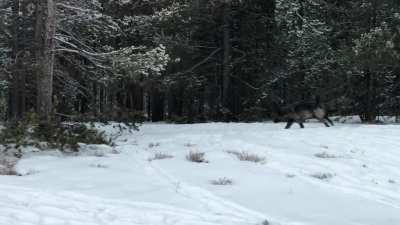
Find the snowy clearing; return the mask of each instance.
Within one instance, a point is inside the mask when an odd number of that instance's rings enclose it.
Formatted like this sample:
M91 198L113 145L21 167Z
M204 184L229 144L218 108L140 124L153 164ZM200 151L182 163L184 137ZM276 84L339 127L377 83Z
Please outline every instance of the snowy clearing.
M79 156L63 156L53 153L36 153L25 156L17 165L17 171L24 176L0 176L0 225L6 225L133 225L137 224L150 225L261 225L265 220L274 225L395 225L400 223L400 125L373 125L341 124L328 128L319 123L306 123L306 129L300 129L295 124L291 130L283 130L284 124L258 123L210 123L189 125L145 124L139 132L125 133L116 140L117 146L113 149L103 146L96 147L88 146L88 150ZM202 162L198 163L187 160L189 152L204 153ZM109 126L101 128L113 134L118 130Z

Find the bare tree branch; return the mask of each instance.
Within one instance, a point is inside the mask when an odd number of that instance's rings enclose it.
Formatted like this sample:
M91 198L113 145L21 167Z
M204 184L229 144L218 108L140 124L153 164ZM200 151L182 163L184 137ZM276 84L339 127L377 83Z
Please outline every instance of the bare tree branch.
M192 72L194 70L208 61L216 54L222 49L220 48L218 48L212 52L205 58L187 70L183 72L179 72L178 74L184 74Z

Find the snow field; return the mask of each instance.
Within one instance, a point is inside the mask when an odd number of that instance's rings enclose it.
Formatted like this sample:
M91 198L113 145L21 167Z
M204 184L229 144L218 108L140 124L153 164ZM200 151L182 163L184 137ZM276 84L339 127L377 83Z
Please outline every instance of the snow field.
M306 123L306 129L299 129L294 125L293 129L283 130L284 124L258 123L210 123L189 125L145 124L139 132L130 133L126 132L117 139L115 149L99 146L86 151L79 156L71 157L45 153L28 155L18 163L18 172L27 175L19 177L0 176L0 224L32 225L53 224L162 224L180 224L193 225L206 224L259 225L264 219L275 225L391 225L400 224L400 127L393 125L339 125L327 129L319 123ZM246 152L266 159L260 162L240 161L236 155L228 152ZM204 152L207 163L195 163L185 159L190 151ZM233 184L223 185L213 185L211 181L223 178L231 180ZM159 153L171 156L164 159L148 160ZM110 126L101 128L111 134L117 131Z

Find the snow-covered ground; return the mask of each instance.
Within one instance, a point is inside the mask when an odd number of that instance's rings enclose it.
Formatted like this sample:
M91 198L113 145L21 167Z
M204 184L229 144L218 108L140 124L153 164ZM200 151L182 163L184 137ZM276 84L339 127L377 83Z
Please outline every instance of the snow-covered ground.
M284 124L259 123L211 123L190 125L145 124L139 132L125 133L116 140L117 147L113 150L100 146L95 150L88 150L80 156L62 156L52 153L28 154L17 165L18 172L25 176L0 176L0 225L6 225L159 225L260 225L266 220L275 225L400 225L400 125L373 125L339 124L328 129L319 123L306 123L306 129L299 129L297 125L288 130L283 129ZM248 152L266 160L257 163L239 160L236 155L228 152ZM204 152L207 163L193 163L185 159L190 151ZM166 153L174 157L161 160L148 160L157 153ZM222 178L232 181L230 185L216 185L210 182ZM117 130L106 126L107 132L112 133Z

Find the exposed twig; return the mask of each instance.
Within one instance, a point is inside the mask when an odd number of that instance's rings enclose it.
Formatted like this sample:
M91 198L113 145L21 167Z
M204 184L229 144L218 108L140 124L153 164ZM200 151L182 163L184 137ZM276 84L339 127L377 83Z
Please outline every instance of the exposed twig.
M222 49L220 48L218 48L212 52L205 58L187 70L181 73L184 74L189 73L196 69L198 67L205 63L209 60Z
M256 87L249 83L245 81L241 78L237 76L231 75L229 76L233 78L234 78L246 85L248 87L254 90L259 90L262 88L260 87Z

